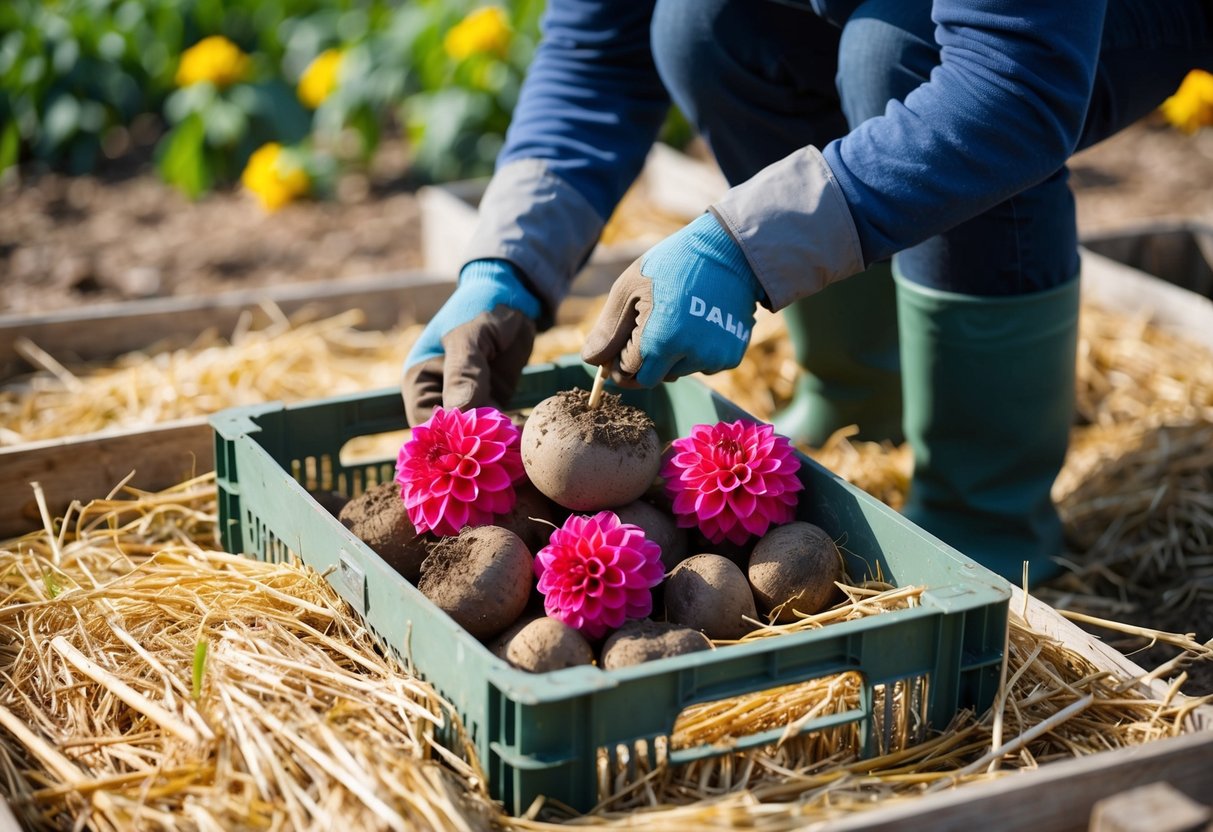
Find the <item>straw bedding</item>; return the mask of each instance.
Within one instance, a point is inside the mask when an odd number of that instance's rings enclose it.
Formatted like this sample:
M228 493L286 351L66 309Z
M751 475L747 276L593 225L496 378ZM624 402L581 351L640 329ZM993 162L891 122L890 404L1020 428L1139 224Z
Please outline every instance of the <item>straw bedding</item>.
M486 798L482 774L465 743L458 758L435 743L438 727L451 710L433 690L384 657L320 575L299 565L262 563L214 551L215 489L209 475L155 495L133 491L73 509L43 530L0 545L0 625L5 635L0 650L0 782L15 811L33 828L172 829L484 828L541 829L566 816L558 806L536 806L524 818L507 818ZM662 764L636 781L601 772L610 800L575 824L608 827L642 821L653 828L745 825L776 830L1023 768L1180 733L1197 701L1176 695L1151 696L1014 619L1010 634L1005 695L989 714L961 714L948 729L914 744L912 709L899 697L893 736L903 738L875 759L855 760L855 728L845 727L674 769ZM858 681L852 673L684 711L670 741L675 746L744 733L854 705ZM913 604L918 590L871 585L848 588L849 599L838 608L783 628L827 625L828 621Z
M854 728L846 727L675 769L662 765L633 777L601 768L607 801L589 816L573 818L553 804L537 805L522 818L507 818L486 798L482 776L468 749L457 759L434 741L449 708L434 691L385 657L318 575L297 565L259 563L213 551L214 484L204 477L157 495L121 489L24 538L0 544L0 729L0 787L24 822L35 828L307 829L312 828L545 828L554 820L592 826L788 828L1045 763L1180 733L1199 700L1179 696L1183 666L1213 653L1190 633L1120 625L1125 637L1168 643L1174 655L1155 675L1175 679L1167 691L1154 693L1094 667L1080 655L1012 618L1004 694L987 715L961 714L947 730L918 740L912 691L893 690L896 741L878 758L856 761ZM1148 610L1162 599L1178 609L1198 609L1213 587L1213 363L1145 324L1088 307L1084 313L1078 396L1082 420L1056 493L1069 529L1071 573L1044 592L1048 598L1094 615L1121 617ZM353 316L237 332L230 347L211 336L188 350L129 358L112 367L68 370L30 344L22 348L48 370L23 390L0 393L0 441L9 442L173 419L262 398L295 398L392 385L417 328L385 335L357 331ZM847 708L856 695L857 679L845 675L686 711L669 742L675 747ZM767 416L789 396L794 369L777 318L762 318L744 365L709 382L756 415ZM911 466L907 449L852 442L842 431L815 454L827 465L895 507L904 494ZM830 617L868 614L914 602L915 588L859 585ZM579 328L558 327L540 338L536 360L578 349Z

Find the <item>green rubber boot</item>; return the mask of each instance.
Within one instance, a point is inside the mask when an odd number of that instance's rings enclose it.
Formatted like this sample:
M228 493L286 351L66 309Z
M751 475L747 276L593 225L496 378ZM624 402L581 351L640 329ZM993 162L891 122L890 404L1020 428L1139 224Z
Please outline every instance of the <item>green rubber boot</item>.
M854 424L859 426L858 439L901 442L902 391L899 371L896 294L887 260L783 309L783 315L801 373L797 380L793 400L773 420L776 431L798 442L821 447L836 430Z
M1062 550L1062 526L1049 493L1064 461L1073 414L1080 281L1025 296L981 297L944 292L916 285L899 274L895 276L899 311L905 411L904 428L916 462L904 514L912 521L1016 585L1021 583L1023 561L1029 562L1029 580L1035 584L1055 576L1062 568L1053 558Z

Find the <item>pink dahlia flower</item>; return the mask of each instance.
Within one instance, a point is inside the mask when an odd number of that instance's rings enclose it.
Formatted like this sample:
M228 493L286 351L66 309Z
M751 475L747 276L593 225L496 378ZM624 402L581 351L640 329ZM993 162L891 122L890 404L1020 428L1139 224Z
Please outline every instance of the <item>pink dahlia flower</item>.
M495 516L512 511L517 498L514 484L524 477L520 448L520 432L503 413L489 406L465 411L437 407L428 421L413 429L412 435L399 452L395 479L401 486L401 496L410 519L419 533L431 531L439 535L456 535L462 527L489 524Z
M711 542L718 543L727 540L739 546L751 537L763 535L769 527L792 521L797 501L797 492L804 488L797 475L800 463L788 439L775 433L771 426L739 420L734 422L694 426L688 436L674 441L661 470L666 492L672 499L672 511L681 527L698 527Z
M661 582L664 574L660 546L646 538L638 526L621 522L613 512L603 511L591 516L573 515L551 534L550 543L539 551L534 561L539 590L545 597L545 612L591 638L598 638L623 625L627 620L646 617L652 610L652 598L649 590Z

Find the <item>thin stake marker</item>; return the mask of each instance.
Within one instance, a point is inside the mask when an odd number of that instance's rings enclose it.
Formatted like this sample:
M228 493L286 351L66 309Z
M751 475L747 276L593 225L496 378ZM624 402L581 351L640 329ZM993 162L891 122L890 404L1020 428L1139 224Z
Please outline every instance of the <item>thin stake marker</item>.
M603 391L608 372L606 365L599 365L593 383L588 402L588 407L592 410L598 409L600 405Z

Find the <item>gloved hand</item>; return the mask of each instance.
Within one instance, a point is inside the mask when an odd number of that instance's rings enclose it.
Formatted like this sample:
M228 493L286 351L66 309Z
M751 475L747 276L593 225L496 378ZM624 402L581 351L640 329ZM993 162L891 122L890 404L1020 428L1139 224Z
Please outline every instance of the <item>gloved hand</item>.
M624 386L650 387L695 372L711 373L737 366L747 348L753 327L756 303L765 296L740 247L712 214L708 212L655 246L633 264L614 283L603 308L582 349L582 360L597 365L619 364L612 369L612 379Z
M542 304L524 287L513 266L504 260L474 260L463 267L456 290L425 328L406 359L402 390L409 425L424 423L436 406L467 408L484 406L492 403L504 408L512 395L522 369L530 355Z

